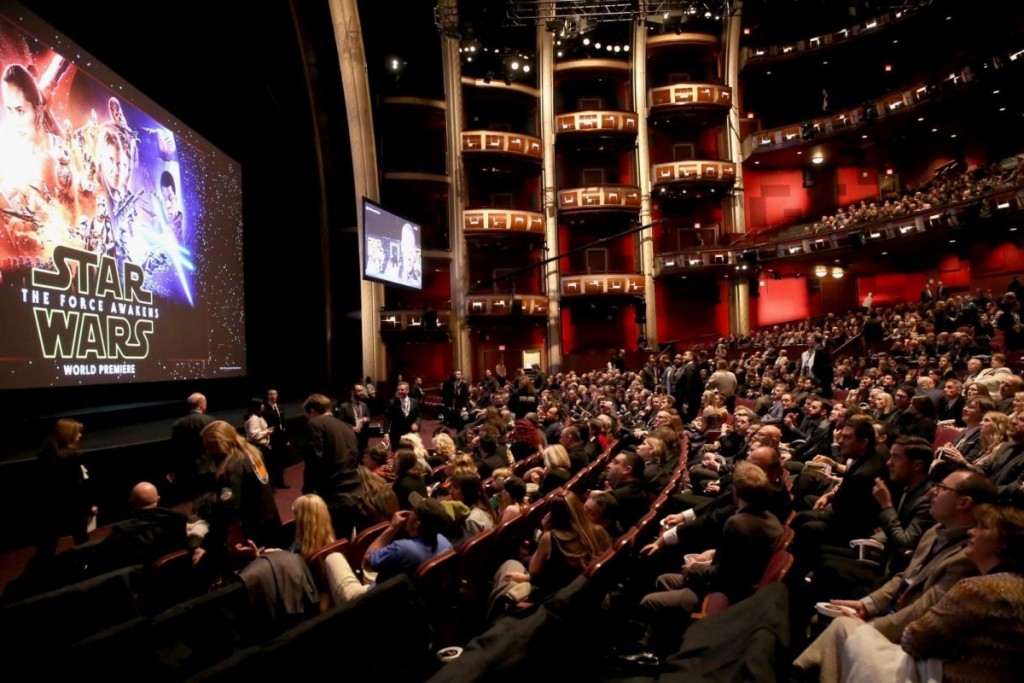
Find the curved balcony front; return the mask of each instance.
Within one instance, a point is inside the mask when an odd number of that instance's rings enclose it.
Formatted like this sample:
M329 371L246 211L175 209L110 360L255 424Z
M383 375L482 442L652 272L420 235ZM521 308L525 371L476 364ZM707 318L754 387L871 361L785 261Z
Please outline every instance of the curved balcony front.
M491 98L495 98L526 103L535 103L539 97L539 89L531 86L518 83L506 83L501 79L476 78L468 76L461 76L461 82L464 88L470 87L476 89L475 95Z
M401 309L393 310L380 310L380 332L415 332L439 330L447 330L450 322L450 311L444 310L433 312L421 310Z
M669 33L648 37L647 42L647 46L648 52L668 47L705 47L711 49L717 49L719 46L719 39L717 35L702 33L688 33L684 32L679 34Z
M447 105L445 101L413 96L388 96L381 99L381 104L397 107L411 107L419 110L417 114L421 117L425 115L430 116L432 112L443 121Z
M732 185L736 179L736 165L732 162L712 160L688 160L666 163L654 164L652 168L652 181L655 187L672 184L695 185Z
M639 187L635 186L613 185L602 185L598 186L562 189L558 191L558 207L560 212L566 214L585 212L615 211L620 212L639 212L641 204L641 192Z
M637 135L638 117L637 112L593 110L587 110L562 114L556 117L556 131L559 135L576 133L580 134L595 135L603 133L619 133Z
M568 275L561 277L560 287L561 297L594 296L643 296L645 292L645 279L643 275L632 273L604 273L602 274Z
M621 75L628 78L630 71L629 61L624 59L604 58L593 58L589 59L572 59L556 63L553 70L557 78L590 78L596 75Z
M732 88L724 85L705 83L680 83L652 88L649 93L649 101L651 108L651 115L659 118L680 117L700 117L724 115L728 113L733 103Z
M461 150L465 164L487 172L531 175L539 172L543 154L542 142L539 138L524 134L500 131L478 130L462 132L461 137Z
M520 316L547 317L549 301L547 296L540 294L472 294L465 297L467 316L479 317Z
M635 147L639 115L634 111L584 110L556 115L555 129L557 134L556 143L563 150L568 147L579 150L587 149L596 151L631 148Z
M467 237L486 235L502 232L511 232L544 236L545 227L543 213L530 211L511 209L468 209L463 212L463 229Z

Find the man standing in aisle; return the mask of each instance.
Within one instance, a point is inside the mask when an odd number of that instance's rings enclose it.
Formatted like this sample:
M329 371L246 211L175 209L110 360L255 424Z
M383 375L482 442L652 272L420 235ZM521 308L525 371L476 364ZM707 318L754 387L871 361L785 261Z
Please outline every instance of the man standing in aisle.
M315 493L323 498L329 509L336 538L350 537L359 513L361 489L358 472L358 465L361 460L355 435L350 427L330 413L331 400L322 394L311 394L306 401L303 408L308 418L307 425L308 433L304 456L305 467L302 494Z
M213 463L205 453L205 448L200 434L204 427L215 420L206 414L207 400L203 394L197 392L189 396L187 400L190 409L190 413L176 421L172 427L171 442L171 470L168 474L168 481L174 485L178 500L193 500L198 493L200 480L205 477L212 477Z
M387 408L385 415L387 423L387 436L390 450L397 450L400 439L406 433L419 431L420 407L419 401L409 397L409 383L401 382L397 385L396 395Z
M284 481L283 471L287 463L288 447L288 440L286 432L285 417L278 401L279 393L274 387L267 390L266 403L263 416L270 431L271 462L267 463L274 488L281 489L291 488Z

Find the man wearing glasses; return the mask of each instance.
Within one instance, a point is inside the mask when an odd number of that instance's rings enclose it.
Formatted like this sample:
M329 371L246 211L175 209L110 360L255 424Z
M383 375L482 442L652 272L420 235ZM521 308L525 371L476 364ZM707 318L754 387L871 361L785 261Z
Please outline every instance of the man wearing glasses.
M923 534L906 569L892 577L878 589L860 600L831 599L831 605L850 609L851 617L837 617L794 663L796 667L805 670L821 669L822 680L838 680L840 659L845 638L866 620L891 641L898 644L905 626L925 614L959 579L977 574L977 569L964 554L969 538L967 532L974 524L973 508L977 505L994 502L997 490L984 476L964 468L950 474L942 482L933 484L929 492L930 512L937 524Z

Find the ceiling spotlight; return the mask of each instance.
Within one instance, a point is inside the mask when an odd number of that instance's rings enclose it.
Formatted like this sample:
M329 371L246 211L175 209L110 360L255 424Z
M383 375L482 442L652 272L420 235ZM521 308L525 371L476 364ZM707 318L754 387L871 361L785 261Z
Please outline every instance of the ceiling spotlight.
M520 66L519 62L517 61L512 61L509 67L513 70L519 70Z
M607 51L611 52L615 48L610 44L606 46Z
M595 42L594 45L595 48L599 50L602 48L602 44L599 42Z
M585 46L589 46L591 42L589 38L583 38L582 43Z
M618 53L620 52L622 48L620 46L616 45L615 47L614 45L614 52Z
M530 71L530 67L528 64L524 64L522 68L523 72L525 73L529 73Z
M625 52L629 52L630 48L629 45L624 45L622 49Z
M820 165L824 162L824 158L821 154L817 154L811 158L812 163L816 165Z

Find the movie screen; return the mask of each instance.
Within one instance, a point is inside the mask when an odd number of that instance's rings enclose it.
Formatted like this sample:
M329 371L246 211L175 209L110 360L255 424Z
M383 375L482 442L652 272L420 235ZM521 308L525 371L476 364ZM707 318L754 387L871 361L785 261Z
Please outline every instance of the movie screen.
M233 377L245 375L241 171L239 165L129 86L63 36L14 3L0 2L0 317L0 389Z

